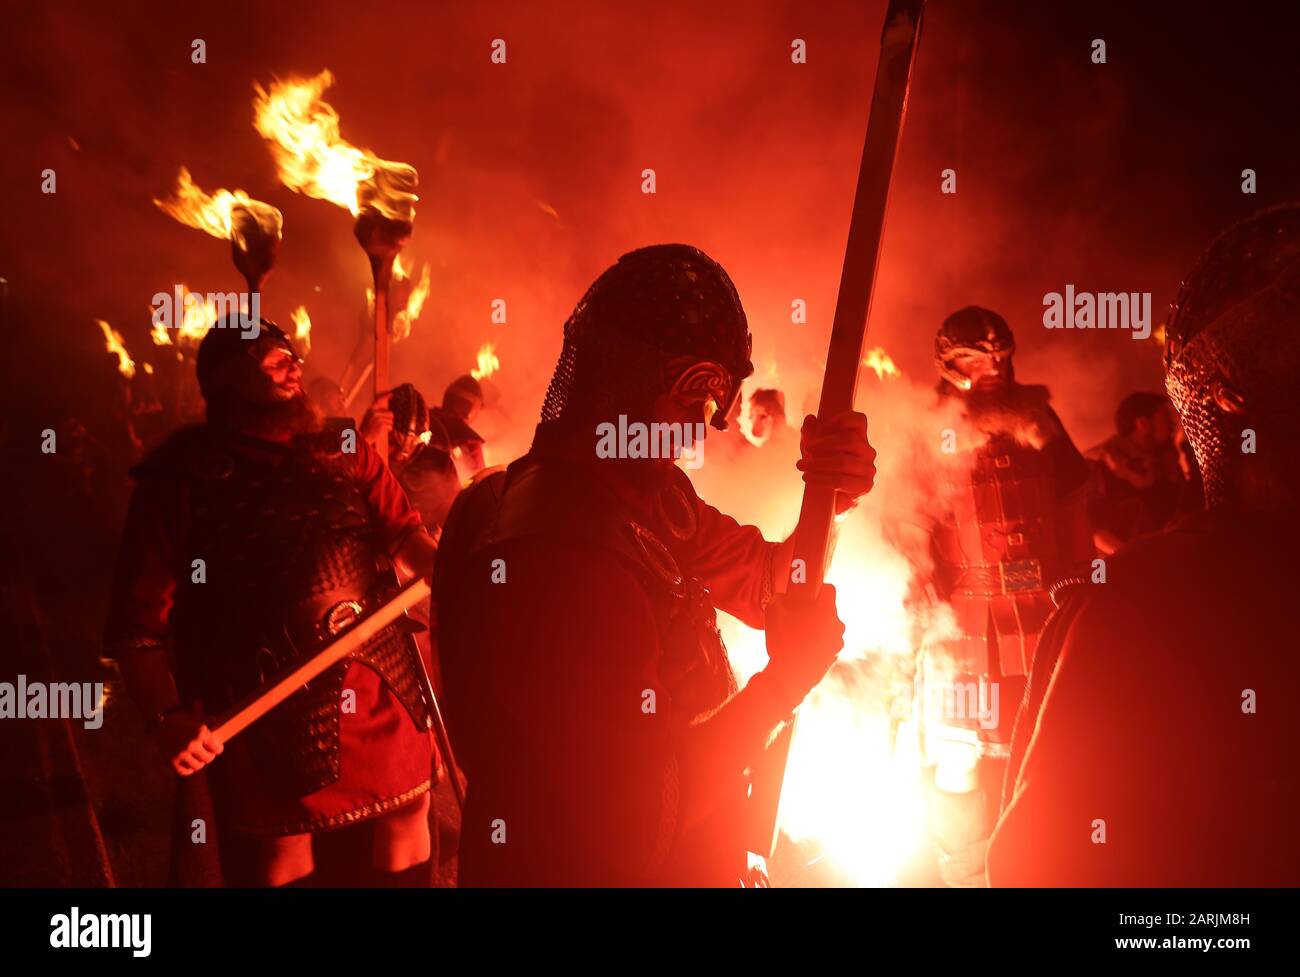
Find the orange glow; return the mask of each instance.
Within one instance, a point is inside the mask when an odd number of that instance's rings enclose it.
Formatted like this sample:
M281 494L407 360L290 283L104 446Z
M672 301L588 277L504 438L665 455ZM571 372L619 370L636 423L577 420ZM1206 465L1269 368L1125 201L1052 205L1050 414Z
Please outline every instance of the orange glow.
M172 332L177 333L177 345L184 348L196 348L218 317L218 311L215 301L210 297L188 291L183 283L178 286L185 297L182 323L180 329L170 330L164 325L155 321L151 330L151 338L156 346L166 346L173 345ZM179 349L177 358L182 358Z
M357 217L365 207L372 207L389 219L411 220L414 215L416 172L410 165L383 160L370 151L353 146L341 137L339 114L320 96L335 80L328 69L311 78L272 82L269 91L255 84L255 128L271 145L281 181L294 191L344 207Z
M135 377L136 367L125 346L123 337L104 320L95 320L104 337L106 351L116 355L118 359L118 371L124 377L129 379Z
M471 370L471 376L477 381L493 375L500 367L500 361L495 352L495 344L486 342L479 350L477 354L477 366Z
M410 291L404 308L398 311L394 316L389 330L395 343L410 336L414 323L421 313L430 290L430 266L426 263L422 268L419 281ZM397 271L395 266L394 270L395 276ZM405 271L402 277L406 277Z
M903 866L927 843L923 770L917 726L911 720L914 621L903 605L912 571L906 560L860 518L844 524L828 580L837 587L839 614L846 627L845 646L835 666L800 707L780 802L778 827L791 840L808 846L817 861L825 860L844 884L874 887L896 885ZM744 682L767 663L764 635L723 614L719 619L733 665ZM924 641L928 647L954 629L950 614L944 607L926 629Z
M894 363L891 358L882 347L874 347L868 351L862 362L864 366L874 370L878 378L882 380L886 377L901 377L901 372Z
M310 351L311 345L311 333L312 323L305 306L299 305L291 314L291 320L294 326L294 338L298 344L298 351L300 355L304 355Z

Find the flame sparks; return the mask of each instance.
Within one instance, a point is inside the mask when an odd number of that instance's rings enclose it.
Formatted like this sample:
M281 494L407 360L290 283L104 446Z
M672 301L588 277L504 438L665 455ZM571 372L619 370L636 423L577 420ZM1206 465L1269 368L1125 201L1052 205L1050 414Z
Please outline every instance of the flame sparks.
M338 112L320 97L334 82L332 73L326 69L312 78L272 82L269 91L255 83L255 129L271 143L281 182L294 191L344 207L357 217L364 208L371 207L389 219L410 221L414 214L416 171L406 164L382 160L370 151L353 146L341 137Z
M901 372L887 353L882 347L874 347L868 351L862 361L863 365L875 371L878 378L882 380L886 377L892 378L901 376Z
M300 355L304 355L310 351L311 343L311 333L312 323L305 306L299 305L291 314L291 320L294 326L294 338L298 344Z
M238 189L231 191L219 189L209 195L196 185L186 167L180 167L173 197L167 200L153 199L153 203L166 213L181 223L201 230L215 237L226 239L234 238L240 246L246 249L245 234L235 216L241 210L247 213L260 227L263 233L276 239L281 238L283 221L280 211L271 205L252 199L245 191Z
M95 320L103 335L106 351L117 356L119 373L125 378L130 379L134 377L136 372L136 366L125 346L123 337L104 320Z
M493 375L500 368L500 362L495 351L495 343L486 343L478 350L476 367L471 370L471 376L477 381Z

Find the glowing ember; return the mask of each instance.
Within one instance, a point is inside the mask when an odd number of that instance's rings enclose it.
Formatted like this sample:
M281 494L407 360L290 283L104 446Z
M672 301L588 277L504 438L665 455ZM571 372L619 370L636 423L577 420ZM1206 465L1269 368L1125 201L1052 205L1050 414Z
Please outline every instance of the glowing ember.
M294 338L297 342L299 355L305 355L310 351L311 343L311 320L305 306L299 305L291 314L291 320L294 326Z
M281 237L283 220L280 211L271 205L252 199L242 190L229 191L221 188L208 195L194 183L187 168L181 167L178 174L176 190L170 200L153 199L154 204L177 221L223 239L234 238L241 247L246 247L241 220L235 220L235 213L243 211L256 222L264 234L277 239Z
M882 380L886 377L896 377L901 376L901 372L894 363L891 358L882 347L876 347L869 350L862 361L863 365L875 371L878 378Z
M130 356L124 344L123 337L104 320L95 320L104 337L106 351L116 355L118 359L118 370L121 375L129 379L135 376L136 369L134 360Z
M486 342L479 350L477 354L477 365L471 372L471 376L477 381L493 375L500 368L500 362L495 352L495 344Z
M269 91L255 84L255 127L264 138L271 142L281 181L292 190L345 207L356 217L368 206L390 219L411 221L414 213L416 175L414 169L406 164L382 160L372 152L354 146L341 138L338 112L320 97L333 82L332 72L326 70L312 78L273 82Z

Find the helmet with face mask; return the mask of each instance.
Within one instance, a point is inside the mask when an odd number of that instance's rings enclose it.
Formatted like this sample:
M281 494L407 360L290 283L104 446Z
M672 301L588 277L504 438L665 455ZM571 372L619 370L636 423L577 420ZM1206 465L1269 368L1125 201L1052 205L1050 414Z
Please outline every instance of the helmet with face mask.
M978 306L968 306L950 315L944 322L935 340L936 363L942 377L959 390L968 391L973 387L972 366L1006 362L1006 376L1009 381L1014 377L1011 359L1015 351L1014 336L1003 317L992 311Z
M727 414L740 390L741 381L752 373L750 332L736 289L722 266L697 249L677 243L645 247L625 255L590 287L565 324L562 352L543 404L542 421L575 426L616 419L620 413L635 418L649 418L656 398L670 392L713 404L712 426L725 431Z
M425 400L412 383L399 385L389 396L389 409L393 416L393 426L389 433L389 461L391 466L400 466L410 460L424 443L428 442L430 435L429 413Z

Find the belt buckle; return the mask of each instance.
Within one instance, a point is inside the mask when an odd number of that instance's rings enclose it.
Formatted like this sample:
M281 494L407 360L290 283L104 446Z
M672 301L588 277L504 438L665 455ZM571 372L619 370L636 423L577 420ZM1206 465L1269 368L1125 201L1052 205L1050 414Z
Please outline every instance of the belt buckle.
M363 610L362 604L355 600L343 600L332 606L325 616L324 629L329 638L335 636L361 618Z
M1003 592L1008 594L1043 590L1043 579L1040 559L1033 558L999 563Z

